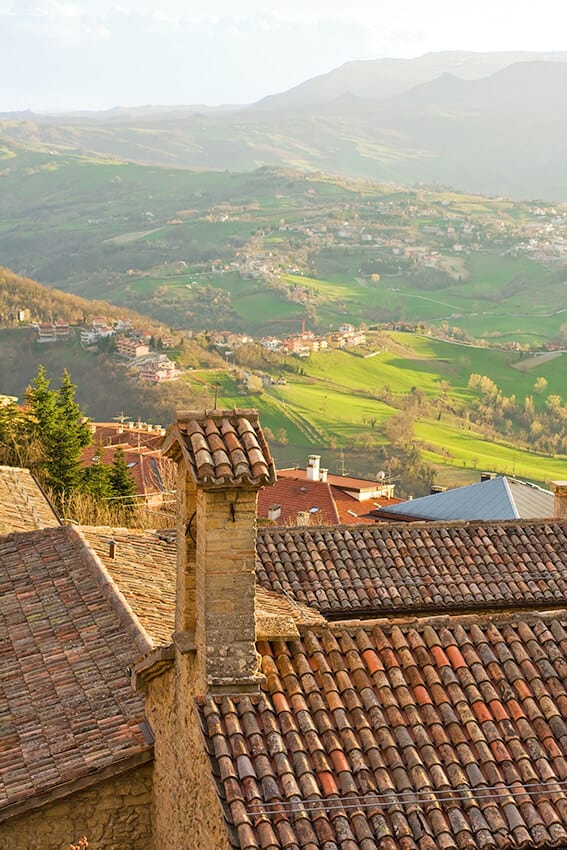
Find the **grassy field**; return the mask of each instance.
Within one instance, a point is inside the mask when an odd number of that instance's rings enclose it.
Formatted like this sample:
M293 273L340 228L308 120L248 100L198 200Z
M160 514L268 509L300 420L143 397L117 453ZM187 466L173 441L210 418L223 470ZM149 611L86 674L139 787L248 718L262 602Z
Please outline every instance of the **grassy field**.
M335 456L337 447L342 447L350 457L365 439L365 459L353 470L363 475L376 466L369 440L376 449L387 444L380 425L397 410L377 398L387 385L396 397L417 387L433 400L443 389L455 403L469 402L474 394L467 386L471 371L487 375L498 384L507 395L514 393L521 399L532 393L537 373L528 370L524 375L513 367L513 355L498 351L465 348L409 334L394 334L392 350L385 350L373 358L364 359L346 352L335 351L313 355L300 365L305 374L287 374L287 384L266 386L260 395L241 395L232 381L221 381L219 404L258 407L263 420L275 434L282 428L287 432L286 462L304 464L306 455L313 450ZM438 469L438 482L453 485L478 480L479 472L485 470L523 477L543 485L551 480L567 477L567 455L550 457L519 447L512 438L488 440L471 424L445 413L441 418L421 416L414 423L414 436L423 450L425 458ZM539 365L537 376L545 377L549 383L547 392L560 392L567 378L567 355ZM534 396L536 405L544 406L546 398ZM277 459L279 447L275 444L274 452Z

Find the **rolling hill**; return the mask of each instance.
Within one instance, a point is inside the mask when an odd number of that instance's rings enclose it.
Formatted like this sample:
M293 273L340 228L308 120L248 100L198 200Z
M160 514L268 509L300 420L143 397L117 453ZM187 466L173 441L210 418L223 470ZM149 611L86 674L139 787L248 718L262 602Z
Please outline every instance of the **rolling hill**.
M438 53L411 60L382 60L352 63L252 105L214 110L197 107L114 109L106 112L55 116L24 113L0 118L0 141L47 150L187 168L249 170L262 165L285 166L400 183L437 182L463 190L562 201L567 200L567 170L564 165L567 146L566 54L500 53Z

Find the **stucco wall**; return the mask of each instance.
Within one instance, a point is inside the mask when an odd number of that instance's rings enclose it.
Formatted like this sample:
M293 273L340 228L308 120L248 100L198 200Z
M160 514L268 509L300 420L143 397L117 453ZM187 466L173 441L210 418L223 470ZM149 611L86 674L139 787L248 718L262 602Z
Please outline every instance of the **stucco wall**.
M148 850L151 844L151 803L152 765L148 764L121 776L111 779L64 799L48 804L33 812L20 815L0 824L0 850L69 850L70 843L77 843L82 836L87 836L89 850Z
M178 653L176 666L150 682L146 700L146 713L155 734L154 791L154 807L153 811L154 833L153 850L231 850L221 805L218 797L209 759L204 747L198 714L194 699L196 675L195 654L182 655Z

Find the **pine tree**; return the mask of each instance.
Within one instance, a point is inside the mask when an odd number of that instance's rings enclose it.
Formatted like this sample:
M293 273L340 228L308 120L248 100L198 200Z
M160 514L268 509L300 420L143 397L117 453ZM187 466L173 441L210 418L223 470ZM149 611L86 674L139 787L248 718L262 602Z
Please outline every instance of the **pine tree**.
M84 473L80 463L81 450L91 442L91 433L83 411L74 399L76 387L72 383L69 373L65 369L59 390L52 390L44 368L40 367L38 374L27 394L27 400L30 407L30 419L32 431L41 444L43 458L41 464L45 484L52 489L58 508L62 508L67 495L81 488L84 478Z
M113 496L112 486L110 478L111 469L110 465L103 463L100 459L102 452L102 445L99 446L90 466L85 469L84 473L83 488L85 492L100 501L102 500L107 501Z
M115 452L113 462L110 468L110 481L113 497L117 499L126 512L131 512L134 506L135 482L126 463L124 452L119 446Z
M29 420L30 426L30 432L42 437L54 427L55 415L56 392L50 388L51 382L42 364L39 366L38 372L31 386L26 393L26 400L30 408L31 415Z

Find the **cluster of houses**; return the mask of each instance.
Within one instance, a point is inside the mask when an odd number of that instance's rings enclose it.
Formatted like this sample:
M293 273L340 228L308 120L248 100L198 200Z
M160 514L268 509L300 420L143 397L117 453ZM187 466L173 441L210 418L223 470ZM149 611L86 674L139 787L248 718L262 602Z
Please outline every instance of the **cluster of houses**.
M113 338L115 342L116 352L133 366L140 379L156 383L160 383L177 380L180 373L175 363L163 353L152 351L150 344L152 336L149 332L134 328L129 318L121 319L111 323L104 315L93 318L88 325L79 328L81 346L88 348L98 345L104 339ZM75 338L75 328L68 322L57 321L50 323L34 323L37 334L37 342L42 344L60 342L67 342ZM160 348L169 349L175 345L172 336L165 335L160 338Z
M87 846L92 850L410 850L557 850L567 845L567 482L556 482L553 500L542 503L542 493L513 494L515 508L544 510L535 520L517 511L509 518L455 519L452 509L461 497L439 494L451 518L375 523L337 521L330 501L322 522L284 524L279 479L306 495L299 512L313 517L323 512L324 484L349 499L350 511L382 499L382 482L334 481L313 456L306 469L278 477L256 410L197 410L180 412L161 445L176 474L176 531L83 527L63 523L27 470L0 467L0 612L5 633L0 645L1 672L0 846L17 850ZM508 503L506 484L491 478L469 504ZM257 527L258 505L268 493L270 524ZM431 512L422 504L413 520Z
M256 340L252 336L245 334L238 334L225 331L212 332L210 336L212 344L227 357L231 351L243 345L257 341L268 351L305 357L312 353L326 350L330 348L340 348L345 349L365 345L366 341L366 334L364 330L355 328L352 324L344 323L339 326L336 331L323 335L318 335L311 331L304 330L300 333L284 337L272 336L266 336Z

